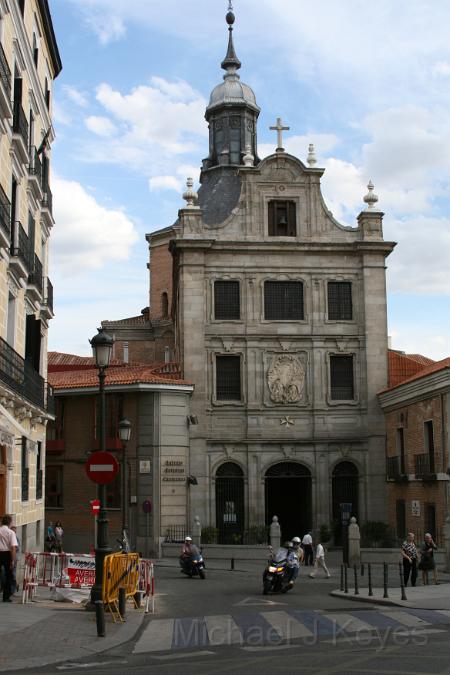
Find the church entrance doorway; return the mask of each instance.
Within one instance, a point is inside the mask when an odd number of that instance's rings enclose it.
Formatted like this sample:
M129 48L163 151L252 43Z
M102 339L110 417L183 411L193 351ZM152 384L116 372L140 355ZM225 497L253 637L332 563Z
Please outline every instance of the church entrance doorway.
M244 532L245 520L244 495L244 477L242 469L235 462L228 462L221 465L216 472L215 490L216 494L216 521L218 532L218 543L223 544L241 544Z
M351 516L355 516L358 521L359 501L359 473L357 468L352 462L346 461L342 461L335 466L333 471L332 478L333 519L335 527L335 543L341 545L342 541L341 504L351 504Z
M269 468L265 476L265 489L266 523L270 524L274 515L278 517L281 528L282 541L298 536L301 537L312 528L312 482L311 473L307 467L295 462L281 462Z
M6 507L6 478L7 474L6 459L6 446L0 446L0 515L4 515Z

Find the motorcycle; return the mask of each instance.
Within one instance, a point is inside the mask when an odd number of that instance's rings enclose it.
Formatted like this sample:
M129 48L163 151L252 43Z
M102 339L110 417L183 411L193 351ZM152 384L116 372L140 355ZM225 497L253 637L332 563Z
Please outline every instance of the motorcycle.
M190 557L182 556L180 557L180 561L181 571L185 574L190 577L196 576L198 575L203 581L206 577L205 568L205 564L201 553Z
M289 578L289 572L287 566L287 559L283 559L278 561L272 560L269 561L263 575L263 594L266 595L270 592L275 593L285 593L293 587L293 583L290 583Z

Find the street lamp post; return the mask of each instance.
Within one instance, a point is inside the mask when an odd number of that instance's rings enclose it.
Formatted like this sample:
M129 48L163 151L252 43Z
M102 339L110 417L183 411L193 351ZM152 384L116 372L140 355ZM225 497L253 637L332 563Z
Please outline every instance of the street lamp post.
M122 465L122 532L123 550L128 553L129 543L129 520L128 515L129 507L128 484L128 473L127 450L127 445L131 436L131 424L130 419L124 418L120 420L118 427L119 429L119 437L123 444Z
M97 520L97 538L95 552L95 582L91 592L91 601L95 606L96 610L97 632L98 636L105 636L104 610L102 600L103 570L105 557L111 552L108 539L108 523L106 507L106 485L100 484L97 488L97 497L100 502L100 508ZM106 435L105 431L106 417L106 403L104 386L105 382L106 370L110 363L114 340L100 328L98 334L89 341L92 347L95 364L98 370L100 407L99 408L99 423L100 451L106 451Z

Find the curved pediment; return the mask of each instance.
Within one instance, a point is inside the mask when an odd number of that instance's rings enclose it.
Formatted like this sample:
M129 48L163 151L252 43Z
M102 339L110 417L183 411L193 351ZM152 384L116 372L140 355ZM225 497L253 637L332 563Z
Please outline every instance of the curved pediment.
M312 169L307 167L296 157L284 152L270 155L261 161L257 167L262 177L275 182L293 182L304 179L309 174L317 175L320 177L324 171L323 169Z

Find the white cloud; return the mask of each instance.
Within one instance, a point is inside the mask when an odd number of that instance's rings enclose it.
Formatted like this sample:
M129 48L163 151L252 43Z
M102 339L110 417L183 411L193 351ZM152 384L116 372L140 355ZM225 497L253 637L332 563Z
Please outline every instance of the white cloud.
M308 152L309 144L313 143L315 147L315 151L319 166L323 157L339 144L339 138L334 134L323 134L311 132L310 134L288 136L288 132L284 132L283 144L287 152L299 158L306 164ZM276 137L273 143L263 143L258 145L258 154L261 159L275 152L276 148Z
M55 220L58 224L51 237L52 261L55 268L64 270L64 274L74 276L83 274L88 270L97 269L114 262L127 260L132 246L139 238L132 222L121 209L108 209L97 202L93 196L89 195L80 183L59 178L53 178Z
M450 76L450 62L446 61L439 61L433 65L432 71L435 76L442 77L446 77Z
M85 119L85 124L88 129L92 132L99 136L104 137L109 137L117 133L117 128L109 118L102 116L90 116Z
M156 176L149 179L149 186L151 191L166 190L174 190L177 192L181 192L182 186L182 182L174 176L166 175L168 176Z
M80 107L87 107L89 103L88 99L86 94L75 87L68 85L64 85L62 89L65 94L70 101Z

